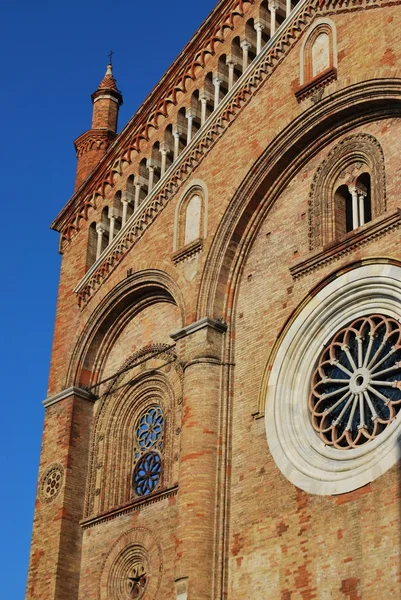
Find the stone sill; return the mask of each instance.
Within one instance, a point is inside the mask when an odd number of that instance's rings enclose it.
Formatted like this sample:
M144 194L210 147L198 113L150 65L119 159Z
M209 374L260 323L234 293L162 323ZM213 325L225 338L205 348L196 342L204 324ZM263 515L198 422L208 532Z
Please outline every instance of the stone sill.
M401 209L398 209L389 215L385 215L381 216L359 228L350 232L342 239L331 243L313 253L310 257L299 262L290 268L290 272L294 280L298 279L331 262L340 258L344 255L358 247L400 226L401 224Z
M325 87L335 80L337 79L337 70L335 67L331 67L316 76L311 80L305 84L301 85L295 92L295 95L298 101L299 102L314 94L318 90Z
M203 239L198 238L175 252L172 256L173 262L177 263L192 257L202 251L203 247Z
M148 496L135 499L123 505L92 517L87 518L80 521L80 524L83 529L93 527L101 523L112 520L122 515L141 510L141 509L154 503L171 497L176 495L178 491L178 483L173 486L156 491Z

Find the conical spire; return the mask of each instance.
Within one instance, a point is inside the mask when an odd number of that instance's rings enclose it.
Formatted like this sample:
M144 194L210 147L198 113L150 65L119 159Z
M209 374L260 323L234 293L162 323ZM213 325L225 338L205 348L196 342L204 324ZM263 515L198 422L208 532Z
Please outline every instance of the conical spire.
M105 75L99 85L97 91L102 90L112 90L120 93L117 87L115 78L114 78L112 70L112 63L108 64L107 69Z

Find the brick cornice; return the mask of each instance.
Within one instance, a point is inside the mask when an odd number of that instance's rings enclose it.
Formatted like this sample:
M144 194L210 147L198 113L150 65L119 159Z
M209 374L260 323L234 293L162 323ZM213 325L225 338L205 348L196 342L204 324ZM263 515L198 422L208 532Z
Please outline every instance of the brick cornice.
M157 129L158 118L167 116L168 105L177 105L177 94L181 92L186 93L186 81L196 79L195 70L204 66L206 56L215 54L217 44L224 41L224 33L226 29L233 30L235 16L243 16L246 3L252 5L255 0L220 0L216 7L184 48L180 54L157 84L119 135L115 143L104 158L100 161L97 168L81 186L71 198L53 222L50 227L61 232L84 200L87 194L93 194L107 177L108 170L112 172L115 161L123 157L129 162L132 151L139 151L143 141L148 139L149 128Z
M310 256L290 268L290 273L294 279L298 279L322 267L339 259L361 246L401 226L401 209L398 209L394 212L383 216L368 223L356 230L352 231L343 239L332 243L326 247L314 253Z
M243 15L244 5L255 0L231 0L231 2L221 2L199 31L203 33L200 39L196 34L150 95L115 141L97 167L78 190L50 226L62 234L62 241L68 242L79 229L81 221L86 220L89 207L96 207L96 196L104 197L106 186L113 184L115 174L121 175L121 164L125 162L130 163L132 152L140 152L142 143L149 139L150 130L158 128L158 118L167 116L169 104L177 105L177 94L186 92L186 79L196 79L195 68L204 66L204 57L208 54L214 54L217 42L224 41L224 31L228 28L232 30L234 15ZM280 62L316 14L330 14L341 12L360 10L398 4L400 0L392 2L385 0L362 0L357 8L347 0L304 0L294 9L292 17L279 28L273 46L274 50L272 58L276 58L276 63ZM237 109L242 108L243 101L250 99L239 97ZM260 64L260 60L255 60L252 71L255 72ZM183 60L186 55L191 55L191 60ZM245 94L253 93L252 90L244 89ZM234 109L234 114L239 111Z
M135 213L125 228L121 230L100 260L88 272L75 289L80 305L87 303L102 283L111 273L122 258L136 243L181 186L200 163L246 105L277 67L314 17L322 11L327 12L328 8L343 12L351 9L346 0L324 0L310 0L299 5L294 11L292 18L283 24L277 33L277 37L267 44L248 70L227 95L208 120L208 126L197 135L181 155L167 177L159 182L143 204L141 210ZM384 6L384 0L366 0L360 9ZM82 208L79 219L84 216L89 207L96 204L95 195L87 198L87 205ZM73 230L75 225L71 224Z

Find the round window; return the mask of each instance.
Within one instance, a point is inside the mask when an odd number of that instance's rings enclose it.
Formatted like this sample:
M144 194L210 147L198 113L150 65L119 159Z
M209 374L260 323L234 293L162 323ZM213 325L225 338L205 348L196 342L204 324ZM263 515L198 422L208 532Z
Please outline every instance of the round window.
M269 449L279 469L295 485L311 493L320 494L336 494L354 490L377 478L399 460L401 428L397 415L401 407L401 267L377 263L360 267L338 276L317 292L297 315L282 337L271 370L266 401L265 424Z

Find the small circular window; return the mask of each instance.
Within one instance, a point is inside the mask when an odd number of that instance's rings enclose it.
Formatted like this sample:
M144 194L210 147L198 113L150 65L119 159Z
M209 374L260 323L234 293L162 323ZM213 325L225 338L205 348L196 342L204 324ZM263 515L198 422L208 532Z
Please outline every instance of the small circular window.
M324 443L342 449L355 448L377 437L395 418L401 407L401 330L400 323L394 319L381 315L373 315L356 319L336 333L321 353L312 377L309 405L312 425Z

